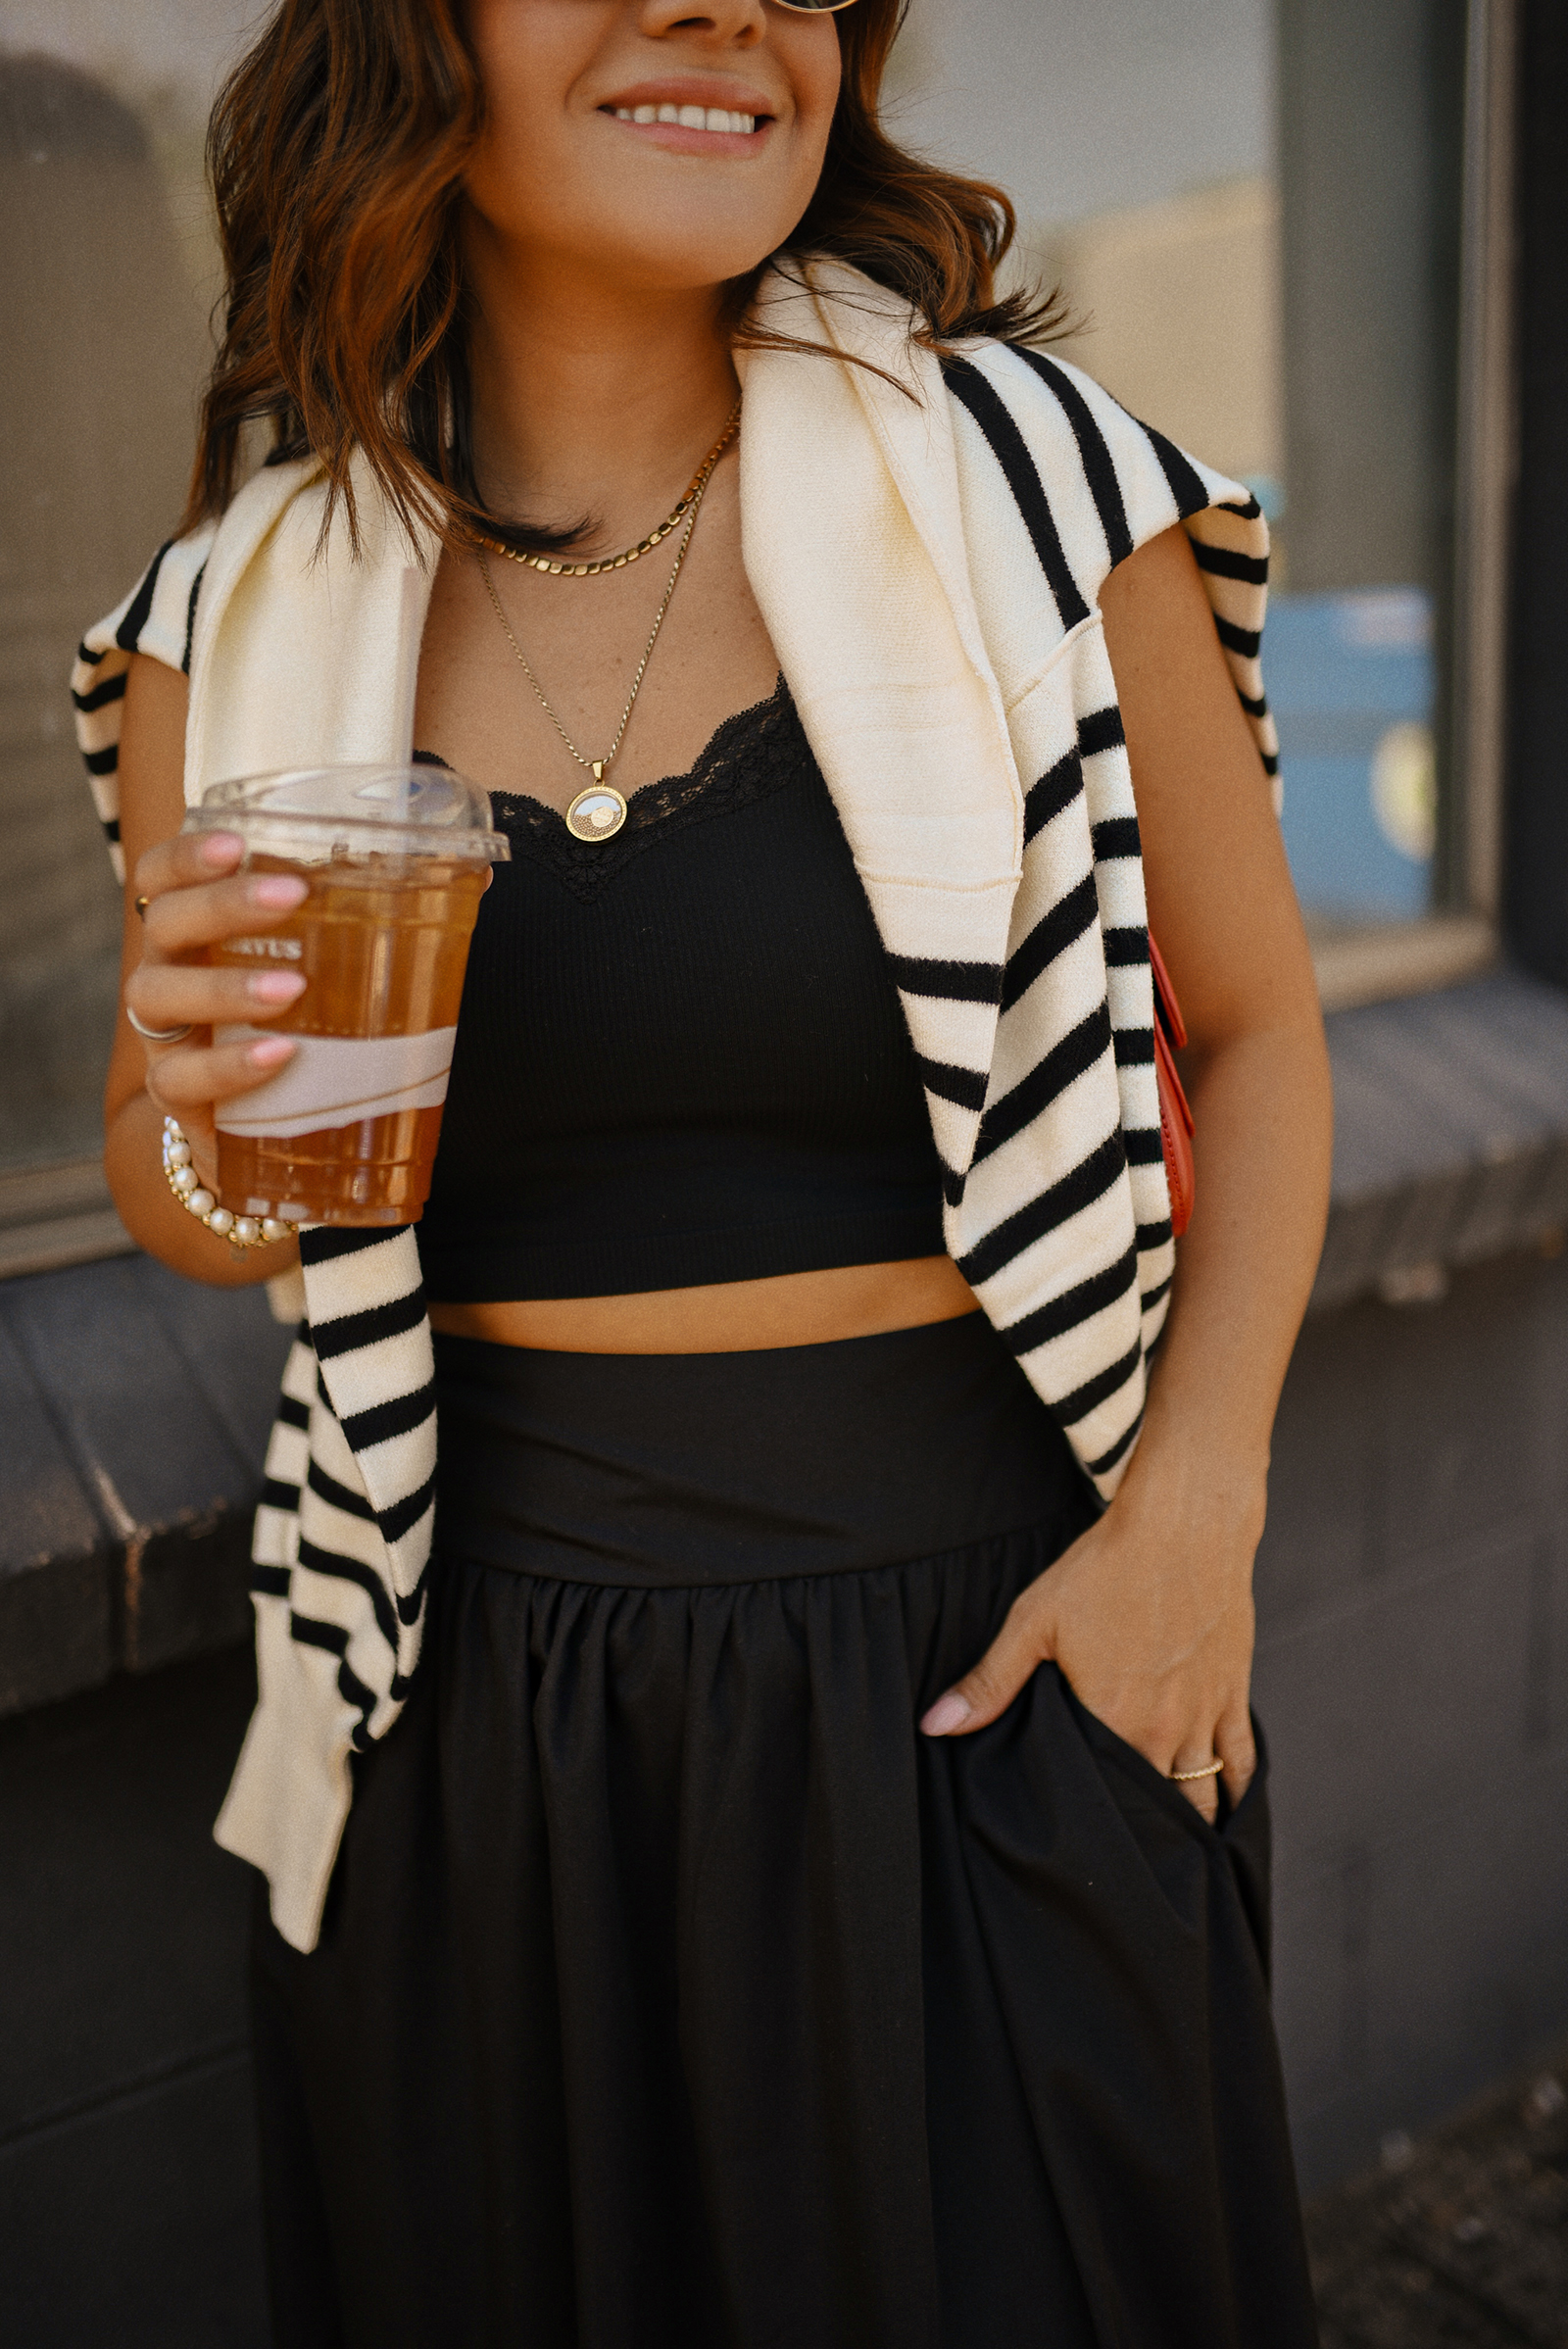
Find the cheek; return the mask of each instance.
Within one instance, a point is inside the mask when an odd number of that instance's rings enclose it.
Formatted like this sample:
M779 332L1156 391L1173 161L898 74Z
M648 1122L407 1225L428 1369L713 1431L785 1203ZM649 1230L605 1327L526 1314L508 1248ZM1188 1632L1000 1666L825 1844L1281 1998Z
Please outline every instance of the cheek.
M778 50L788 70L798 111L797 131L801 170L810 169L811 185L821 167L838 101L842 78L839 38L834 20L826 15L788 20L776 37Z
M525 0L470 0L466 24L484 91L485 126L481 143L466 175L469 197L480 211L501 224L513 224L533 209L532 192L570 166L569 143L564 136L568 92L591 61L593 49L587 19L598 11L574 12L555 4L534 8Z
M838 99L842 78L842 56L836 23L830 15L793 20L779 45L789 67L800 106L819 123L821 139L825 141Z

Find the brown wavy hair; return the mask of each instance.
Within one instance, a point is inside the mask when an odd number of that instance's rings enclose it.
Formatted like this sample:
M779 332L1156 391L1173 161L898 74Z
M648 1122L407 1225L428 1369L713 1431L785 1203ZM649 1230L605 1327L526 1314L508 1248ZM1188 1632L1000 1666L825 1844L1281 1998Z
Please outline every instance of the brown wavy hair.
M208 155L226 276L223 334L204 396L184 529L224 507L235 490L246 425L270 425L273 460L314 453L355 524L350 460L358 450L405 526L416 518L452 539L480 527L523 551L555 551L580 534L498 522L477 500L469 455L466 319L459 227L465 175L483 124L483 91L456 0L285 0L221 90L209 126ZM832 255L906 298L919 316L918 338L937 348L971 334L1038 341L1060 325L1059 304L1023 290L997 297L996 270L1014 238L1015 212L1001 189L922 163L888 138L877 117L882 76L908 0L862 0L836 18L842 53L842 89L817 188L779 258ZM726 316L738 344L776 348L791 339L745 326L760 268L726 288Z

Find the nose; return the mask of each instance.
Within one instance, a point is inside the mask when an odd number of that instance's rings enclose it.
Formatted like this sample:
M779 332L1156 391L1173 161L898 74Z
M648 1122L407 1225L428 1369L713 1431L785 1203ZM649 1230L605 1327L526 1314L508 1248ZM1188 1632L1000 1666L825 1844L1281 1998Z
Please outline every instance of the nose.
M705 6L693 7L692 0L637 0L636 13L638 27L646 36L657 38L683 32L718 45L748 47L756 45L765 34L766 21L763 0L706 0Z

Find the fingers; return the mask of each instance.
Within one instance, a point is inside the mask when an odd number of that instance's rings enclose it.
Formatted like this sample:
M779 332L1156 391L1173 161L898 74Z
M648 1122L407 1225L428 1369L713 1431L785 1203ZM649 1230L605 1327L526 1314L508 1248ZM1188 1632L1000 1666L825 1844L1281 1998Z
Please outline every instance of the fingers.
M144 924L149 954L154 957L172 959L238 935L272 927L305 901L309 886L301 876L277 873L245 873L219 880L186 883L150 897Z
M146 1030L208 1029L274 1017L298 1001L308 982L299 971L271 966L254 970L215 967L206 961L204 950L240 935L273 928L306 899L309 884L297 874L238 871L244 845L235 834L178 835L148 850L138 861L133 886L144 906L144 958L126 981L123 1001ZM174 1116L256 1088L291 1055L294 1047L279 1040L246 1047L203 1043L149 1053L148 1093Z
M1204 1771L1217 1757L1212 1738L1205 1734L1200 1733L1182 1741L1166 1772L1177 1784L1178 1789L1210 1825L1216 1821L1218 1809L1218 1773L1182 1780L1181 1773Z
M206 832L177 832L145 849L135 868L134 879L137 892L153 897L171 888L213 877L213 873L233 870L243 854L244 842L238 833L221 830Z
M243 841L235 833L217 832L200 834L178 834L158 843L143 853L134 870L133 887L138 896L152 901L170 890L211 881L216 875L232 872L239 864L244 849Z
M1225 1762L1223 1784L1228 1801L1233 1808L1241 1801L1255 1775L1257 1756L1250 1710L1245 1702L1223 1715L1215 1734L1213 1753Z
M1195 1732L1184 1737L1168 1767L1181 1791L1211 1825L1217 1818L1221 1783L1231 1808L1240 1802L1256 1770L1256 1752L1249 1714L1245 1706L1227 1711L1211 1734ZM1223 1765L1221 1772L1212 1771L1211 1764L1218 1759ZM1180 1774L1205 1772L1203 1776L1183 1779Z
M270 968L252 973L204 965L146 961L126 981L124 1000L146 1026L160 1029L257 1020L276 1015L298 1000L308 982L295 970Z
M294 1054L296 1045L286 1037L266 1037L244 1045L179 1047L160 1053L151 1062L145 1088L150 1097L166 1113L183 1121L187 1113L248 1092L266 1081Z
M934 1737L972 1734L1000 1716L1052 1651L1049 1609L1036 1585L1015 1600L998 1637L974 1669L937 1700L919 1723L923 1734Z
M308 882L294 874L235 871L244 845L232 834L178 835L148 850L138 862L134 882L136 894L147 899L144 921L149 959L169 961L248 931L269 929L298 907L308 894Z

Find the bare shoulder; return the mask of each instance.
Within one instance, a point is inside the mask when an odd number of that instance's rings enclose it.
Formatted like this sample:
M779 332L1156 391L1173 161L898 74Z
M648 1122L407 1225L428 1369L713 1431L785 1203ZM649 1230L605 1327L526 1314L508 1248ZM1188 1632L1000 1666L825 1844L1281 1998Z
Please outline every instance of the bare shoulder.
M1274 830L1271 804L1260 759L1219 638L1212 608L1187 533L1178 523L1143 545L1111 572L1101 593L1105 638L1121 709L1141 818L1154 847L1168 824L1228 822L1243 808L1249 821Z
M1107 646L1118 673L1134 663L1144 665L1174 654L1188 661L1200 646L1203 667L1218 677L1227 674L1206 591L1186 529L1178 522L1146 542L1112 569L1101 589L1100 601Z

